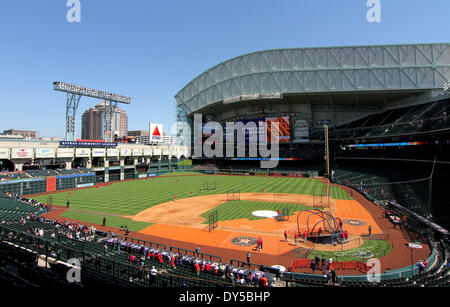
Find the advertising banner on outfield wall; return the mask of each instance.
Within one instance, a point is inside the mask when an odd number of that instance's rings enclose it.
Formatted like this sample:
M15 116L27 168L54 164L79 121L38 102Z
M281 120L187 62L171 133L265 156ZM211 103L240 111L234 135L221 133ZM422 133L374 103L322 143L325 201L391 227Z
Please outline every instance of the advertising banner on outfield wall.
M94 186L94 183L88 183L86 184L79 184L78 183L77 188L81 188Z
M11 158L16 159L29 159L33 158L33 148L12 148L11 151Z
M9 148L0 148L0 159L10 159L9 152Z
M110 149L107 149L107 156L110 157L117 157L119 156L119 152L118 149L113 148L115 149L108 148Z
M104 148L93 148L92 151L92 157L105 157L106 151Z
M74 149L72 148L58 148L57 151L57 157L60 158L73 158L74 156Z
M35 157L38 158L55 158L55 149L53 148L37 148L36 150Z
M90 157L90 149L84 148L77 148L76 151L76 157Z
M135 156L142 156L142 149L133 149L132 151L132 155Z

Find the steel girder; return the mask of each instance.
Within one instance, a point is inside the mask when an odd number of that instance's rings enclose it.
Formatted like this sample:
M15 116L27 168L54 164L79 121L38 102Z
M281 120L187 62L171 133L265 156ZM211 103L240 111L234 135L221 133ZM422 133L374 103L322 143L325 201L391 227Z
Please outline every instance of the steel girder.
M240 56L216 65L193 80L175 95L177 106L181 107L187 115L208 105L242 95L280 93L312 93L380 91L399 90L423 90L442 89L443 85L450 79L450 43L436 44L368 46L293 49L284 49L261 51Z

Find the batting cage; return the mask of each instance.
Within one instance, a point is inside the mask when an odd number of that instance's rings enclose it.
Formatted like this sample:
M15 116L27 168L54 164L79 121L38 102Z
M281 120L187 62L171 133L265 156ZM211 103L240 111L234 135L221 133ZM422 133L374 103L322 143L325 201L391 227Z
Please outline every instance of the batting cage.
M227 201L235 201L240 200L240 191L228 191L227 194Z
M313 207L322 208L328 208L331 206L329 205L330 201L329 196L323 195L318 195L320 196L314 195L313 196Z
M279 211L281 212L276 216L276 219L278 222L289 221L289 219L290 213L289 208L283 208Z
M208 231L211 232L218 227L218 210L214 210L208 214Z
M202 190L216 190L216 182L214 181L205 181L207 182L203 182L203 185Z

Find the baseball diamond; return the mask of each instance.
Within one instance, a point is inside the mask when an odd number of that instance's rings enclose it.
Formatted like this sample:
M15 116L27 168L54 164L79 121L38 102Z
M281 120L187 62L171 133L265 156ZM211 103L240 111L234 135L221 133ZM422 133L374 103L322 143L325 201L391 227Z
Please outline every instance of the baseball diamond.
M3 129L0 133L0 288L142 288L148 301L218 303L223 297L206 292L205 288L223 289L230 303L241 297L264 297L269 302L282 304L269 288L291 288L293 295L281 293L289 299L312 293L298 288L387 287L448 287L450 283L450 185L450 43L444 42L381 45L378 41L448 39L450 2L446 0L423 1L410 6L382 0L360 1L359 8L351 9L353 1L227 1L172 1L95 1L68 1L65 17L53 1L10 2L1 8L2 52L3 87L0 93ZM362 34L369 45L310 47L314 43L358 41ZM166 297L163 292L147 293L149 288L181 288L182 296L172 289ZM100 297L118 297L120 292L105 292ZM414 10L415 18L403 18ZM432 23L424 16L432 13Z

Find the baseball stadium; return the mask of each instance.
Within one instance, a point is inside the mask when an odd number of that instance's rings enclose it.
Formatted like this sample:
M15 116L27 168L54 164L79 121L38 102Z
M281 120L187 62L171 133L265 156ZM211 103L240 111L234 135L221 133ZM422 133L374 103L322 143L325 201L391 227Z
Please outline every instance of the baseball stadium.
M38 142L0 140L0 224L1 254L21 264L20 273L0 271L1 278L17 286L32 287L43 282L53 286L70 287L114 286L133 287L448 287L450 279L449 207L450 157L450 43L427 44L360 46L266 50L242 55L222 62L200 74L175 94L178 129L174 144L154 146L119 142L110 135L106 142L66 141L42 144ZM66 110L75 110L71 102L87 93L76 92L74 88L55 81L53 89L67 94ZM73 267L81 269L81 283L67 281L66 276ZM270 153L254 150L255 140L263 141ZM111 103L130 103L122 97L108 98L95 96ZM237 126L236 131L225 130L227 122ZM39 269L27 265L37 258ZM67 124L66 133L74 133ZM270 168L263 162L273 162Z

